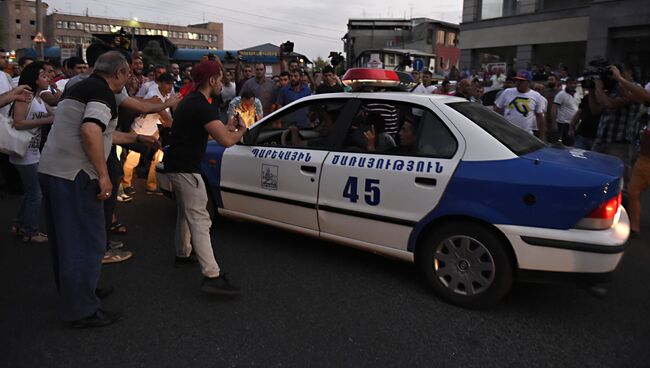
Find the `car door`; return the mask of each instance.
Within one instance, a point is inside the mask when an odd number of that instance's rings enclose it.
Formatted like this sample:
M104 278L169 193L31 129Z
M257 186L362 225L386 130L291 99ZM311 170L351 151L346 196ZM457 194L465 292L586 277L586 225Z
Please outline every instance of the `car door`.
M316 236L319 229L316 209L322 166L329 153L329 135L338 121L344 118L345 107L349 99L342 98L334 99L311 98L281 110L264 119L252 128L248 135L246 144L239 144L226 150L223 156L220 190L222 204L221 213L267 223Z
M373 153L362 147L343 147L341 151L331 153L324 162L320 188L318 215L322 238L355 243L363 246L372 245L406 251L409 237L415 224L434 208L440 199L462 155L463 142L455 136L434 111L433 105L427 107L408 103L367 100L362 105L357 115L367 120L376 127L374 133L398 129L399 133L393 137L395 147L376 147ZM416 140L409 149L400 146L400 138L405 125L417 126L414 132ZM351 126L350 134L359 129L368 129ZM373 109L379 112L367 112Z

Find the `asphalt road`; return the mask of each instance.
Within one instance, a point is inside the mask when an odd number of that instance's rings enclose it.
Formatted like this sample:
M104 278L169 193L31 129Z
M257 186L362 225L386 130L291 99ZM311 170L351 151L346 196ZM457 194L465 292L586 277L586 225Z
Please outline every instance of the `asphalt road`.
M465 310L437 300L412 265L255 224L227 221L220 223L212 239L219 262L243 288L242 298L227 301L204 296L199 290L200 274L198 265L175 269L173 243L175 205L165 198L145 195L141 186L134 202L117 207L122 221L130 227L123 239L135 257L123 263L104 266L102 283L113 285L117 291L106 300L105 309L125 311L126 318L116 325L96 330L70 330L59 318L48 246L24 244L7 234L20 197L7 195L0 202L0 241L2 252L0 259L0 366L7 367L370 367L397 366L448 367L650 367L650 197L646 196L644 237L631 241L605 300L600 300L573 286L518 284L500 306L486 311Z

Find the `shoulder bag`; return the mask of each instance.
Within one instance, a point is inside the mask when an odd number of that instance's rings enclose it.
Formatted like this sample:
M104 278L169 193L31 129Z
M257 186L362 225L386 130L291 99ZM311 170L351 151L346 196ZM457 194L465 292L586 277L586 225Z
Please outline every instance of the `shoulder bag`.
M4 115L0 114L0 152L11 155L14 154L23 157L26 153L30 142L34 135L32 130L18 130L14 128L13 119ZM13 105L8 115L13 115Z

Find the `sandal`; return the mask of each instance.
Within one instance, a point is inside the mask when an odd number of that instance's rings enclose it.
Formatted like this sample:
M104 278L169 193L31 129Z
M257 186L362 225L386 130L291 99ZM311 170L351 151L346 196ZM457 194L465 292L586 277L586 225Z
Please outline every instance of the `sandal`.
M112 233L117 234L125 234L127 233L127 229L125 225L116 221L111 224L111 228L110 229Z
M48 242L48 238L46 234L40 233L34 233L36 234L28 235L24 235L22 239L23 243L46 243Z

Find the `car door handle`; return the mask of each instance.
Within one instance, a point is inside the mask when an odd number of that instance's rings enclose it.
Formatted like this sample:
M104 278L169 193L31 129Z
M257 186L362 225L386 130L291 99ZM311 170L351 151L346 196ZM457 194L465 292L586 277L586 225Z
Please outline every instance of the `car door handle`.
M416 176L415 181L416 184L420 184L426 186L436 186L437 182L438 181L434 178L417 177Z
M315 174L317 170L318 169L314 166L310 166L302 165L300 168L301 171L306 173Z

